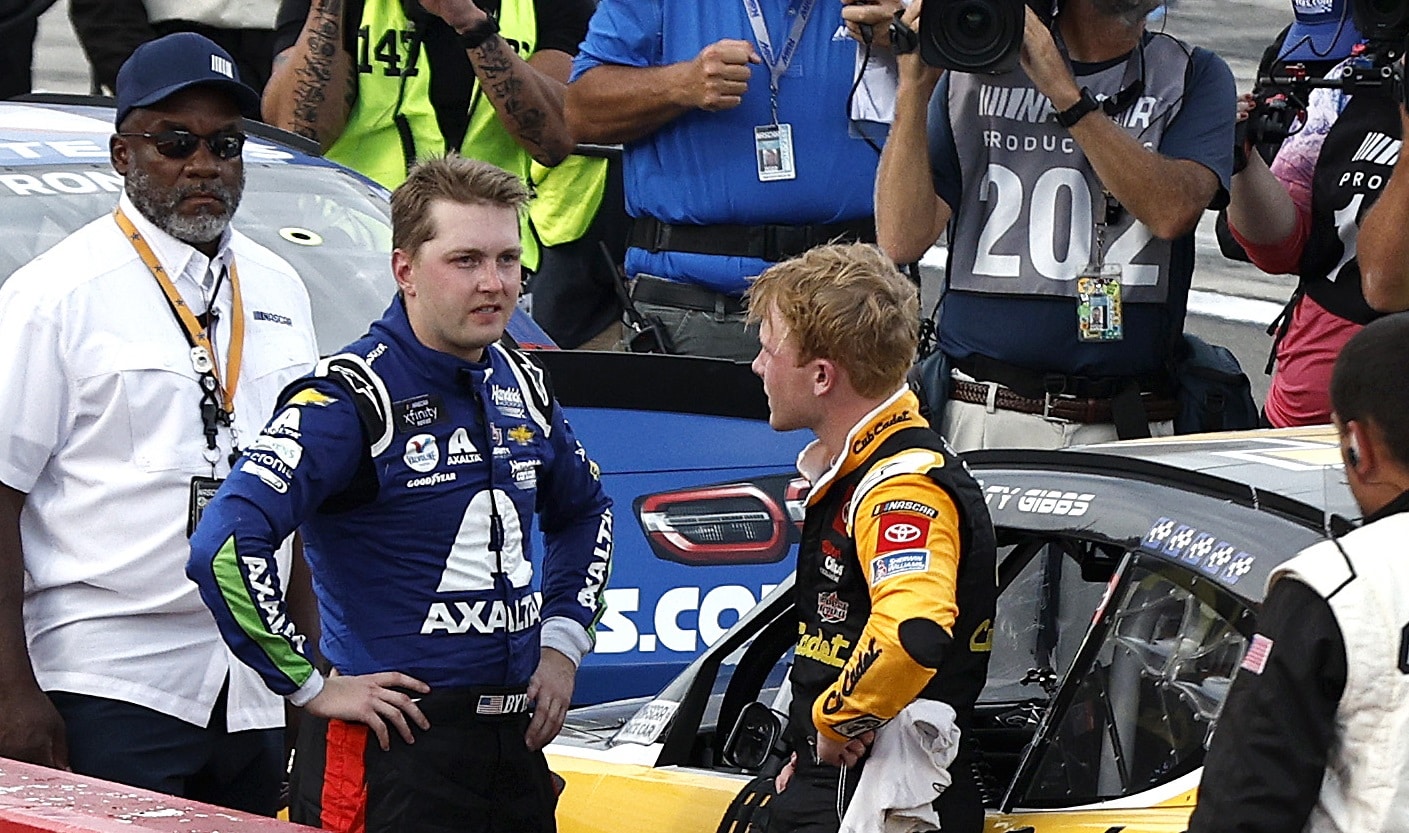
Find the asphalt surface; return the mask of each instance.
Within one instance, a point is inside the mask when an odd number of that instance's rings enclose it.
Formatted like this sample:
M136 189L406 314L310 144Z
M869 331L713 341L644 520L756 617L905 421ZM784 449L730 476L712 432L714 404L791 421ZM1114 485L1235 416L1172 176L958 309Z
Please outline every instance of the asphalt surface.
M1265 394L1268 381L1262 370L1270 342L1263 329L1290 294L1292 278L1267 276L1248 264L1231 263L1220 256L1212 233L1213 215L1207 214L1199 230L1199 252L1188 329L1210 341L1226 345L1238 356L1253 384L1259 403ZM1291 19L1290 0L1178 0L1162 22L1153 25L1221 55L1234 73L1240 90L1250 89L1263 46ZM50 92L87 93L91 89L87 64L67 17L68 0L60 0L41 18L35 57L35 89Z

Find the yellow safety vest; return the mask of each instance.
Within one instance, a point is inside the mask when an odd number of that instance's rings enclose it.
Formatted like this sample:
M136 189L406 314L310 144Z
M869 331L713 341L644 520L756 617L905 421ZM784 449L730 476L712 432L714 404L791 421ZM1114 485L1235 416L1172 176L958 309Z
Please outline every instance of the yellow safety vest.
M364 0L353 67L358 74L358 94L344 129L325 155L362 173L391 189L400 184L414 162L445 153L444 142L430 96L430 63L423 59L420 37L398 0ZM606 179L606 160L571 156L555 169L538 165L502 126L490 101L483 94L475 77L470 120L460 151L463 155L492 163L523 178L536 194L521 222L525 264L532 270L538 266L538 242L553 246L580 238L590 224L601 201ZM501 34L525 61L536 51L537 27L534 0L503 0L499 18Z

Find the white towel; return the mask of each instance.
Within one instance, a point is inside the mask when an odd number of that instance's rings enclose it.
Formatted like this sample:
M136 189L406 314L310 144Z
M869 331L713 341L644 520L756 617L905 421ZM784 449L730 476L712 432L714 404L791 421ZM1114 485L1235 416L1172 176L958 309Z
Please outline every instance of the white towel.
M840 833L913 833L939 829L938 817L931 804L951 782L948 767L956 757L961 733L955 722L955 711L947 704L932 700L916 700L903 709L893 720L878 729L855 793L842 821Z

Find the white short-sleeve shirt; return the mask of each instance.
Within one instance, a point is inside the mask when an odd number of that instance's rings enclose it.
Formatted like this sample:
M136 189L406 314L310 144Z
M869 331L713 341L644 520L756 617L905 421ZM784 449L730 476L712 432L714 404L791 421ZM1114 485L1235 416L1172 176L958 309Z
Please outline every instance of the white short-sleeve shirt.
M245 318L244 356L236 391L234 429L221 428L213 471L199 413L200 391L187 339L159 286L111 215L94 220L18 271L0 289L0 378L0 482L28 494L20 521L25 567L24 619L31 659L40 688L122 699L204 727L228 675L227 727L232 731L283 725L282 701L227 649L194 584L186 578L188 509L192 476L226 476L233 436L249 445L269 418L282 387L311 370L317 359L309 299L304 285L286 261L237 232L227 232L214 262L152 225L123 195L122 206L194 312L204 312L215 287L214 347L222 371L227 365L233 306L230 282L212 280L233 258L240 278ZM280 563L281 578L288 575L287 548Z

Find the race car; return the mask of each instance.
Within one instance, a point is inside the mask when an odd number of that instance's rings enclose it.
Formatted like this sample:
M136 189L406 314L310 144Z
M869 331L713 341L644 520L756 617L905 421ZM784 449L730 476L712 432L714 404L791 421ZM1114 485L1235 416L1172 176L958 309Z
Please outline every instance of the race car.
M1344 482L1335 435L1328 427L1155 439L1056 451L985 451L967 455L998 530L1000 591L990 672L966 745L975 753L974 777L988 806L986 831L1181 831L1195 803L1204 753L1251 635L1269 571L1307 546L1351 529L1359 514ZM563 833L743 833L767 804L772 775L791 752L782 745L787 670L798 638L795 596L789 577L680 674L651 697L574 710L549 752L552 769L566 781L556 816ZM787 513L789 485L754 484Z

